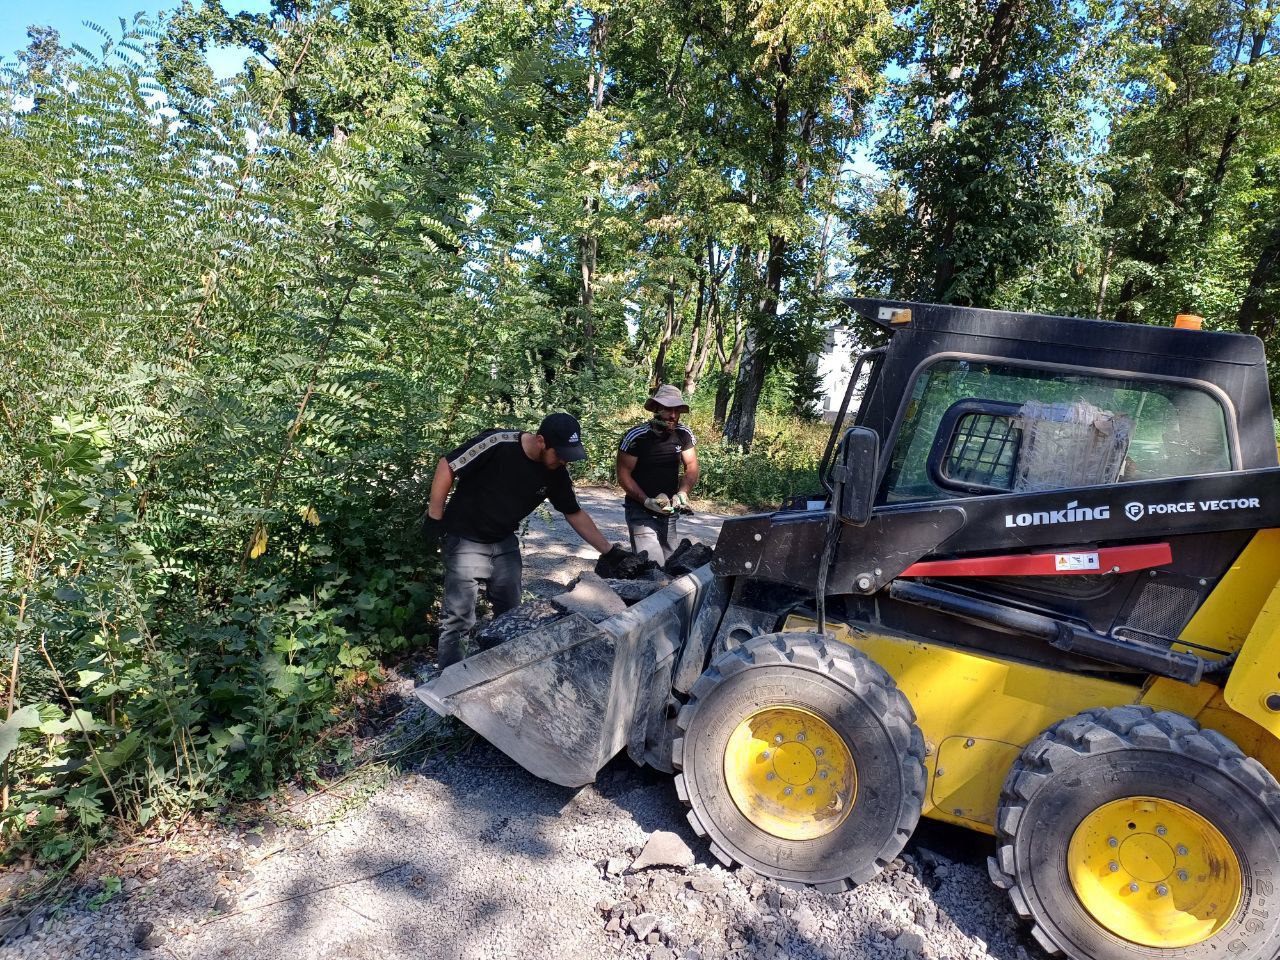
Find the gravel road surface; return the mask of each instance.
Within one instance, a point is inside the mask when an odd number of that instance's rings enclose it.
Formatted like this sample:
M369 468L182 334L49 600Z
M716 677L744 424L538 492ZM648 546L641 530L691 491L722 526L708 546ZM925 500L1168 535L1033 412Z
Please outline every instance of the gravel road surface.
M434 717L412 695L413 677L400 677L386 691L398 733L383 734L365 754L402 749L397 763L365 766L363 773L311 794L295 790L250 822L213 821L190 825L171 841L102 853L61 904L50 904L8 931L0 958L227 958L476 960L513 957L744 960L848 958L852 960L1026 960L1041 957L1015 922L1007 900L988 882L985 866L990 840L925 823L906 852L881 878L843 895L785 890L746 871L724 871L688 827L670 778L616 758L593 785L572 791L537 780L464 729ZM526 589L541 595L555 591L595 560L561 520L535 517L525 538ZM610 539L625 540L620 504L608 491L583 491L582 500ZM713 539L719 520L704 516L683 523L682 534ZM642 851L660 864L637 872L629 868Z

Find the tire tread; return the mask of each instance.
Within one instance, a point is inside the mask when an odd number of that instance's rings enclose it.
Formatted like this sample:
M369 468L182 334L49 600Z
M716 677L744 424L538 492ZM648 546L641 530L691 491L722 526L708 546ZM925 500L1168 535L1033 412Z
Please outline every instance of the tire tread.
M678 738L674 741L672 763L676 770L684 770L684 752L689 732L702 702L727 677L750 667L784 665L829 675L843 686L855 692L881 720L902 759L903 798L893 833L867 866L818 886L845 889L871 880L902 851L919 821L926 793L925 744L912 706L889 673L867 656L847 645L809 633L776 633L759 636L719 656L693 686L689 700L677 717ZM691 803L687 819L701 838L709 835ZM718 845L712 844L713 852L722 862L735 863ZM686 783L681 799L688 803Z
M1058 722L1029 744L1010 770L1003 785L996 817L997 851L987 864L994 884L1007 892L1016 911L1024 919L1033 921L1031 935L1050 955L1069 953L1070 945L1058 942L1049 926L1038 921L1029 903L1016 857L1015 836L1028 806L1045 786L1074 762L1088 757L1124 750L1158 751L1195 759L1211 767L1261 799L1280 828L1280 786L1262 764L1245 754L1235 743L1216 731L1205 730L1185 715L1141 705L1131 705L1108 709L1094 708Z

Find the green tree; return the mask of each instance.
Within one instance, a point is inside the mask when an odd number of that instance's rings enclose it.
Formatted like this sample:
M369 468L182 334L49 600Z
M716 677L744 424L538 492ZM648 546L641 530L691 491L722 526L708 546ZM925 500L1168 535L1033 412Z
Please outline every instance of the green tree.
M911 4L896 33L894 75L885 102L886 131L877 150L889 179L861 197L854 224L859 246L858 271L863 282L897 297L990 306L1002 286L1045 256L1060 254L1085 163L1094 149L1090 105L1099 66L1098 35L1102 9L1065 0L981 0L959 3L929 1Z
M763 276L749 318L733 399L726 423L726 436L748 448L752 442L761 392L776 356L801 339L797 334L812 325L812 318L783 303L797 267L796 249L814 227L815 198L830 195L826 182L841 175L853 143L864 134L865 107L873 95L882 62L878 43L888 24L888 9L876 0L836 0L830 3L783 3L683 5L682 21L698 52L698 67L717 94L722 135L734 136L739 162L735 187L749 209L755 230L746 247L763 259Z
M1201 313L1217 324L1235 321L1252 267L1266 273L1266 223L1260 223L1256 210L1278 134L1275 116L1280 97L1277 43L1280 38L1280 5L1270 0L1195 0L1187 3L1154 1L1124 4L1121 41L1125 101L1116 118L1107 181L1112 195L1104 222L1116 265L1108 305L1119 319L1166 322L1178 312ZM1259 296L1269 282L1252 286Z

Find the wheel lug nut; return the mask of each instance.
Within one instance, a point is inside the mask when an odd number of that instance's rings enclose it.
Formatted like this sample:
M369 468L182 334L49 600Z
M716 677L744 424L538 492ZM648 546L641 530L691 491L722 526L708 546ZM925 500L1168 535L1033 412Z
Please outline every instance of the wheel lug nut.
M824 755L824 748L819 747L814 750L815 755L820 757Z
M806 734L802 732L798 734L796 738L797 742L804 742L806 738Z
M813 795L816 789L812 786L806 787L806 795Z
M1167 833L1167 829L1162 825L1157 825L1156 830L1157 835L1161 836L1165 836Z
M1114 837L1110 837L1107 842L1110 847L1114 848L1118 846L1118 840Z
M766 774L766 780L771 781L775 779L775 773L771 771Z
M1156 891L1159 896L1165 896L1169 893L1167 886L1161 884L1156 887Z
M1110 872L1114 873L1119 871L1119 864L1115 861L1111 861L1108 865Z
M779 744L783 743L784 739L783 734L777 734L774 739L775 743Z
M829 775L827 770L821 770L819 774L820 779L826 779Z
M1131 882L1129 885L1129 890L1134 893L1139 892L1139 885L1135 882Z
M1176 849L1177 855L1183 857L1187 856L1189 852L1187 847L1185 845L1179 844Z
M1185 882L1189 879L1189 873L1185 870L1179 870L1177 874L1179 880Z
M784 789L784 796L791 796L793 792L793 788L789 786Z
M770 752L768 750L761 752L760 759L763 760L768 760L771 756Z

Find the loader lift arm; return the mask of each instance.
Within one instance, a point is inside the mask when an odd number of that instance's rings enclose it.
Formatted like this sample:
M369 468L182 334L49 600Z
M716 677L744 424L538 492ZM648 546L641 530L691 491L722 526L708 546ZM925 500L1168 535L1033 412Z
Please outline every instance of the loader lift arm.
M1101 661L1196 684L1212 662L1192 653L1171 651L1167 644L1110 636L1064 620L1019 610L1016 606L967 597L961 593L899 579L920 561L976 558L987 554L1058 549L1063 558L1099 558L1099 544L1126 544L1203 533L1280 527L1280 467L1219 474L1068 489L876 507L865 528L841 523L825 586L828 593L873 595L889 587L890 596L1049 641L1055 647ZM726 521L717 548L712 570L719 576L757 577L800 587L811 586L827 540L826 511L783 511Z

